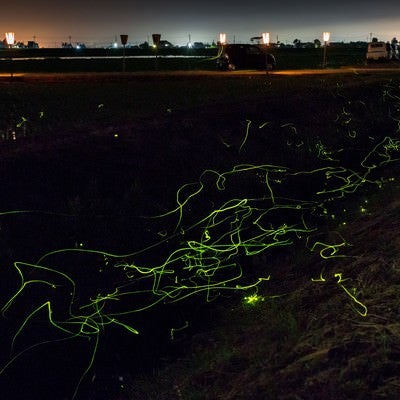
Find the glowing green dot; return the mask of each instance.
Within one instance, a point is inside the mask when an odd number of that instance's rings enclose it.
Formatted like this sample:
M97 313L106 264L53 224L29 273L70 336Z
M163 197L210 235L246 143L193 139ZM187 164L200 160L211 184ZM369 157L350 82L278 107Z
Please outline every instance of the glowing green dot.
M264 301L264 297L261 296L255 293L255 294L249 296L245 296L244 299L245 304L249 305L253 305L252 306L262 301Z

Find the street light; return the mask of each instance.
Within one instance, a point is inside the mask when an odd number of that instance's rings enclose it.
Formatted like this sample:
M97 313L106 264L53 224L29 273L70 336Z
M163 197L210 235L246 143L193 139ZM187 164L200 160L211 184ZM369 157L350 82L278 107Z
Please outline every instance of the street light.
M270 36L269 32L266 32L262 33L262 38L265 49L265 65L266 73L268 76L268 59L267 48L270 42Z
M263 34L262 32L262 37L264 45L268 46L270 42L270 34L268 32L264 32Z
M323 56L323 68L326 68L327 64L327 47L330 37L330 32L323 32L324 49Z
M15 37L14 32L7 32L5 33L7 45L11 48L14 43Z
M161 34L152 34L153 46L155 49L155 67L157 71L158 69L158 62L157 58L158 54L158 49L160 44L161 38Z
M217 60L217 64L219 69L221 70L225 70L229 69L229 59L227 54L224 54L224 46L226 43L226 33L219 33L218 49Z
M123 45L123 57L122 70L124 73L126 69L125 54L125 49L128 39L128 35L126 34L121 34L120 36L122 47Z
M14 32L7 32L5 33L6 39L6 41L9 48L11 48L14 43L15 39L15 37ZM13 77L13 72L12 57L10 57L10 73L12 79Z

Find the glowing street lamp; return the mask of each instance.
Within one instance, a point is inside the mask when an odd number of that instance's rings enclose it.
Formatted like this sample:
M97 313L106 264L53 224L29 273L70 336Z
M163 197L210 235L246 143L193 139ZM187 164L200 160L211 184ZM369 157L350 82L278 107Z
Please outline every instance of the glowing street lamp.
M158 49L160 44L161 38L161 34L152 34L153 46L155 49L155 67L157 71L158 69Z
M14 32L7 32L5 33L7 45L11 48L14 43L15 37Z
M227 54L225 53L224 52L224 47L226 43L226 33L219 33L219 39L217 43L218 47L217 61L217 65L219 70L228 70L230 66L229 62L229 58Z
M263 44L266 46L268 46L270 42L270 34L268 32L264 32L263 34L262 32L262 36Z
M330 37L330 32L323 32L324 49L323 56L323 68L326 68L327 64L327 47Z
M9 48L11 48L14 43L15 39L15 37L14 32L7 32L5 33L6 39L6 41ZM13 70L12 57L10 57L10 73L12 79L13 77Z
M270 36L269 32L266 32L262 33L262 38L265 49L265 67L266 73L268 76L268 59L267 48L270 42Z

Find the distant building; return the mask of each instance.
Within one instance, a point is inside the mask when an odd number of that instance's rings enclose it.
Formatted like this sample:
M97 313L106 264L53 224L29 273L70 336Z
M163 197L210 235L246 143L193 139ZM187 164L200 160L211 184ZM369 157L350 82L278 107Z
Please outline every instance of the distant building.
M28 41L27 44L27 48L31 49L38 48L39 48L39 46L37 42L33 41Z

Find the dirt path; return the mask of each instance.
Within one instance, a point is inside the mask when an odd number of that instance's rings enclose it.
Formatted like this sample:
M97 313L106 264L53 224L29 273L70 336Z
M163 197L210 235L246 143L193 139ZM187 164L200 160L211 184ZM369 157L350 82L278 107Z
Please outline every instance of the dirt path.
M39 82L62 81L99 80L97 81L108 80L115 80L145 78L191 77L195 78L208 77L230 77L234 78L246 76L255 76L266 75L265 71L243 70L225 72L217 71L195 70L197 71L149 71L121 73L101 73L97 72L89 73L16 73L12 75L3 73L0 74L0 82ZM279 70L269 72L268 74L272 76L277 75L321 75L344 74L372 74L389 73L400 74L400 64L393 67L378 66L351 67L345 67L337 69L328 68L324 69Z

